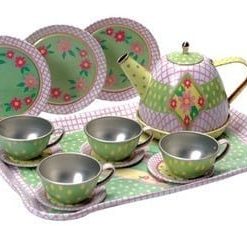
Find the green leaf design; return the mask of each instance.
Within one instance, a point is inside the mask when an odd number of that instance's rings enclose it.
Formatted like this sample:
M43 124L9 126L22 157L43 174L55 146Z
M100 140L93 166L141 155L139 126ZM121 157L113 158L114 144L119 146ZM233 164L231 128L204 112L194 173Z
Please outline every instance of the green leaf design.
M6 54L4 53L0 53L0 56L4 56L5 58Z
M80 75L84 75L84 71L82 71L84 70L80 71Z
M76 95L72 95L71 98L76 98L77 96Z
M69 50L69 54L74 57L75 57L75 53L71 50Z
M106 40L100 40L100 43L102 43L106 42Z
M48 53L50 54L54 54L54 51L49 50Z
M4 64L6 62L4 60L0 60L0 64Z
M26 92L30 89L28 87L25 87L24 92Z
M120 75L122 78L121 82L123 83L127 81L128 80L125 74L120 74Z
M105 34L105 31L101 31L100 34Z
M144 59L139 63L142 65L146 64L145 63L145 59Z
M129 56L133 56L135 54L133 52L129 52Z
M82 70L81 69L80 74L81 76L86 75L84 76L88 76L88 71Z
M84 72L87 77L88 75L88 71L86 71Z
M129 44L129 40L127 39L125 39L125 43L128 44Z
M62 56L63 58L64 60L66 56L66 52L63 52Z
M103 50L107 50L108 48L106 46L102 45L101 46Z
M184 87L180 85L175 91L175 94L178 96L182 96L184 91L185 91Z
M4 110L7 112L9 112L11 109L11 107L9 106Z
M77 82L74 80L69 80L67 81L71 84L75 84Z
M25 85L25 83L23 82L19 83L18 82L17 87L24 87Z
M132 37L131 36L127 36L126 39L132 39Z
M48 44L46 47L48 50L51 46L51 44Z
M72 90L76 89L76 87L70 87L70 90Z
M34 93L33 93L31 94L31 98L33 98L37 95Z
M23 67L23 70L29 72L30 72L30 69L27 67Z
M78 47L76 47L76 51L77 49L80 53L81 49Z
M109 74L110 75L112 75L112 71L113 72L111 68L110 67Z
M10 106L10 103L4 103L4 106Z
M136 53L133 57L134 60L137 60L138 59L138 55Z
M198 116L199 112L196 106L192 106L191 108L190 115L192 119L193 121L194 119L194 118Z

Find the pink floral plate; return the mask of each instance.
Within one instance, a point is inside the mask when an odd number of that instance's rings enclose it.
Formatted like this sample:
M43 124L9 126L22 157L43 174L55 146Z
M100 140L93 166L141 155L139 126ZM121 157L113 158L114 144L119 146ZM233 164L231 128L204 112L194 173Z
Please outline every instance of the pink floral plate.
M1 93L0 102L0 118L21 114L34 115L39 115L41 111L43 111L49 97L51 80L48 66L43 58L36 49L30 44L15 38L7 36L0 36L0 95Z
M55 210L71 212L78 211L91 206L102 202L106 197L106 188L103 186L99 187L97 187L93 192L92 196L88 199L80 203L73 205L63 204L58 202L47 194L44 189L43 187L39 187L36 191L36 199L43 205L47 207Z
M109 100L125 100L136 96L136 93L122 70L117 63L117 59L123 54L127 52L138 62L144 66L149 70L151 70L155 64L160 58L160 52L156 40L147 28L135 21L124 18L108 18L99 21L87 27L86 30L96 38L100 44L106 57L107 65L107 72L106 81L104 85L103 90L99 96L99 98Z
M154 155L148 160L147 166L150 173L153 177L160 181L165 182L173 183L178 184L185 184L194 182L202 179L205 178L213 176L214 172L214 168L211 169L202 177L197 178L193 179L186 179L180 178L172 174L164 163L163 158L161 153L158 153Z
M116 168L123 168L132 166L138 163L144 158L145 154L145 148L142 148L134 150L131 156L125 160L117 162L112 163L115 167ZM101 162L104 163L107 161L103 159L93 151L88 143L84 143L81 148L81 152L84 154L90 155L92 156Z
M51 73L51 90L49 99L45 111L52 113L65 114L74 112L82 109L95 100L103 87L106 75L106 63L104 54L99 44L89 33L78 28L64 25L55 25L43 28L35 32L27 38L27 41L35 46L46 60L49 66Z

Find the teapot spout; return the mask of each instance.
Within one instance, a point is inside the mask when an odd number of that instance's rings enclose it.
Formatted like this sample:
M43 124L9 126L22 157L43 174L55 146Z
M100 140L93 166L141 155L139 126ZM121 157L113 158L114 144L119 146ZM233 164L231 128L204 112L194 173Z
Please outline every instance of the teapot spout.
M117 62L121 65L120 66L126 75L129 79L132 85L136 90L142 99L144 99L146 96L149 86L150 80L151 82L152 77L151 73L148 71L141 65L132 58L126 53L120 57L119 58Z

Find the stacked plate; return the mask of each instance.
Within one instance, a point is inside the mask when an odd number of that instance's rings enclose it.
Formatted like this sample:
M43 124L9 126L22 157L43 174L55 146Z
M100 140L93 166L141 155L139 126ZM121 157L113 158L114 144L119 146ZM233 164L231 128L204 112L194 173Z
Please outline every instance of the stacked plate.
M120 18L109 18L97 22L89 26L84 30L75 27L63 25L55 25L43 28L38 30L32 34L24 41L15 38L4 36L0 37L0 91L1 95L0 102L0 118L20 114L38 115L42 111L59 114L65 114L75 112L84 108L97 98L114 101L125 100L134 97L136 94L126 76L116 62L118 57L124 53L127 52L136 60L151 71L155 63L160 57L159 49L155 39L149 31L142 25L132 20Z

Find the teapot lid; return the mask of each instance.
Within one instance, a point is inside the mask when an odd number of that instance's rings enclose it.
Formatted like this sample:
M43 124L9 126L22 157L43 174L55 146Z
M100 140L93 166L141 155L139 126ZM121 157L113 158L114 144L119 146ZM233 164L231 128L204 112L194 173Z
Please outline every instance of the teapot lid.
M189 43L187 42L183 42L182 47L183 51L181 52L174 52L167 55L167 58L170 62L181 65L192 65L197 64L203 61L204 57L198 53L193 52L189 52Z

